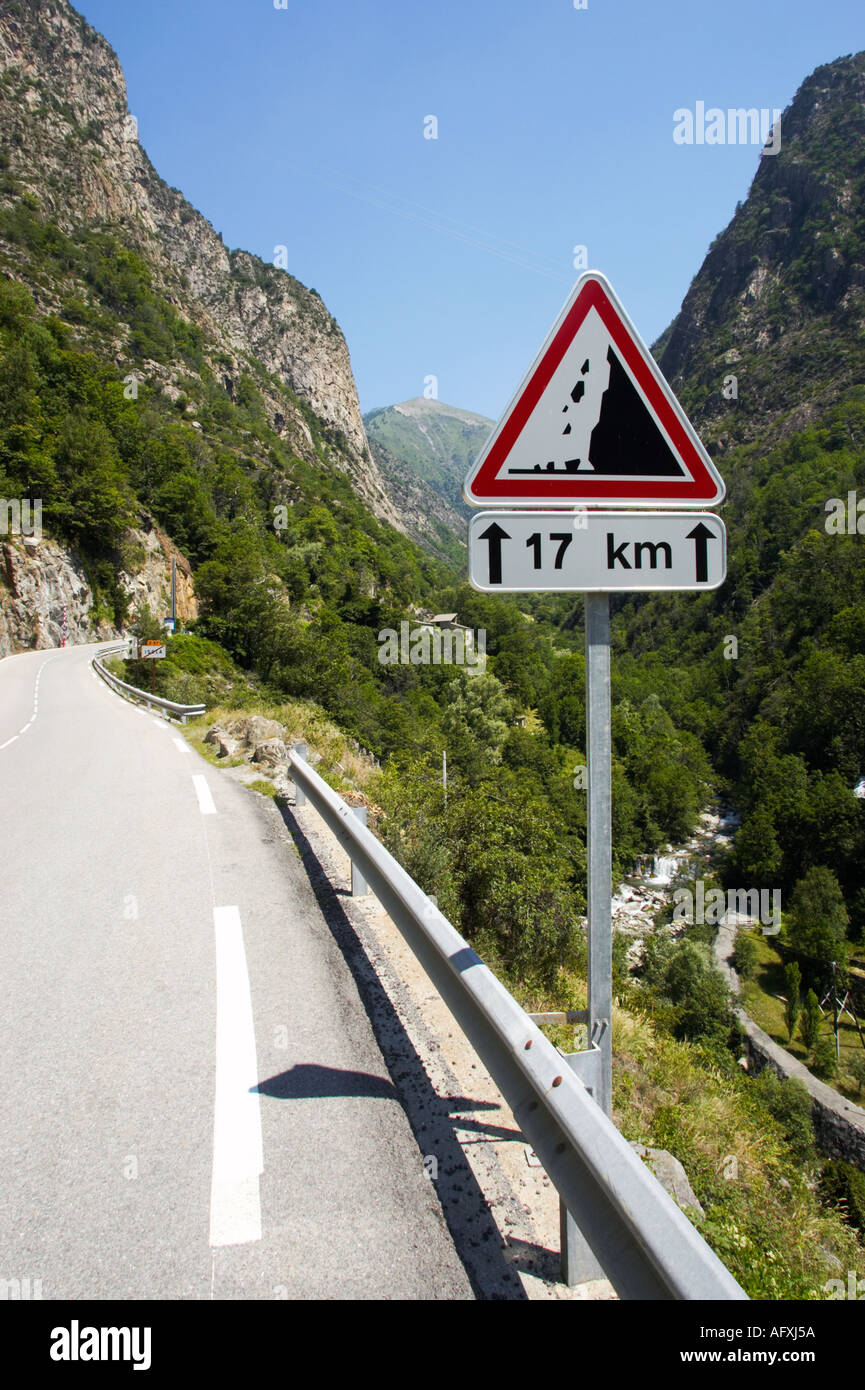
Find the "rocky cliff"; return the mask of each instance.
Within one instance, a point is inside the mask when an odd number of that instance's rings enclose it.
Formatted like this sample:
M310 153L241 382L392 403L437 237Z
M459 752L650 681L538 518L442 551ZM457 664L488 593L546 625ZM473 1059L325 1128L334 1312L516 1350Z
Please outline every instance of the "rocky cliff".
M64 609L69 646L110 639L120 634L118 628L95 603L92 589L80 559L57 541L35 537L11 536L0 542L0 658L28 649L46 649L61 645ZM171 562L176 561L176 611L180 626L198 618L198 608L189 561L151 519L144 516L139 527L127 530L118 549L123 561L117 573L117 585L127 599L130 617L145 608L160 620L170 614Z
M159 177L139 142L136 122L129 112L123 73L113 49L65 0L6 0L0 12L0 139L6 170L35 197L43 216L71 234L84 227L116 229L124 244L139 251L152 269L157 286L183 317L204 330L210 363L215 363L231 395L250 356L311 407L330 433L339 466L349 473L354 487L377 515L400 524L367 443L346 343L338 325L319 298L290 275L243 251L230 252L207 220ZM268 400L271 426L291 440L301 457L311 453L311 438L302 413L275 393ZM50 287L41 287L45 307L52 308Z
M49 540L10 538L0 543L0 658L26 649L44 649L60 646L65 607L69 646L113 636L115 631L108 625L92 622L93 596L84 574L63 547Z
M781 118L781 149L776 155L762 155L750 191L725 230L715 239L675 321L655 346L655 356L712 451L720 455L735 444L787 437L817 418L865 377L865 219L865 52L820 67L806 80Z

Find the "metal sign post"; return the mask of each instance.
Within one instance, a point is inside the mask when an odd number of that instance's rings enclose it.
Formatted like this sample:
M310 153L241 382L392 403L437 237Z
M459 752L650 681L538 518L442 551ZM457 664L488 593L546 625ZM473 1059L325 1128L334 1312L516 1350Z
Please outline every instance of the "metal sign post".
M594 1098L609 1117L612 1110L612 944L611 911L612 873L611 834L611 708L609 595L587 593L585 601L586 709L588 784L587 842L588 978L589 1047L597 1046L601 1052L599 1081Z
M588 776L587 839L588 992L587 1052L571 1054L566 1060L582 1079L588 1082L587 1063L593 1061L591 1090L594 1098L607 1116L612 1116L612 939L611 906L612 861L611 848L611 741L610 610L608 593L586 593L585 598L586 710L586 747ZM560 1201L561 1264L563 1281L569 1285L607 1277L564 1204Z

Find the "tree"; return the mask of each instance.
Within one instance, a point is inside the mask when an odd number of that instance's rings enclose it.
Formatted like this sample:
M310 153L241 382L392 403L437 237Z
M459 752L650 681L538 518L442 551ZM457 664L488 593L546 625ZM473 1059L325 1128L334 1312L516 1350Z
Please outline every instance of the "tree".
M828 1081L834 1078L838 1069L834 1036L822 1035L815 1040L813 1051L813 1070L821 1078Z
M865 1082L865 1052L860 1052L855 1054L848 1064L848 1072L857 1085L858 1094L861 1096Z
M809 989L802 1012L800 1024L800 1037L807 1051L812 1052L817 1040L819 1025L822 1017L817 996L813 989Z
M736 868L740 876L739 881L745 883L754 881L771 882L781 869L782 856L772 812L767 805L761 804L744 821L736 836L734 852Z
M796 948L826 964L836 961L843 966L847 953L847 928L849 920L840 886L834 872L823 866L814 866L796 885L791 903L789 922L790 940Z
M703 1036L713 1036L725 1039L729 1034L733 1020L728 989L725 980L711 962L707 949L692 941L684 940L677 945L670 957L664 972L661 990L675 1007L674 1033L680 1038L693 1038Z
M754 977L758 961L758 947L754 936L748 933L740 932L737 936L735 946L735 968L743 980L748 980Z
M791 961L785 966L784 973L786 998L785 1013L789 1040L792 1042L801 1010L801 971L797 961Z

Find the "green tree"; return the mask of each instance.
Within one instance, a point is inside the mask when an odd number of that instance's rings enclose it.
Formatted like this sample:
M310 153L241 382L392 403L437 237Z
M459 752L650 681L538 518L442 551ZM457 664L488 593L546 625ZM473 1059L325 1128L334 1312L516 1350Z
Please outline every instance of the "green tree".
M817 1037L813 1049L813 1069L818 1076L828 1081L834 1078L838 1070L835 1041L834 1036L824 1034Z
M791 961L784 967L785 992L786 996L785 1009L785 1016L789 1040L792 1042L801 1010L801 971L797 961Z
M836 961L843 966L847 953L846 933L849 920L842 891L834 872L823 866L814 866L796 885L790 906L789 925L790 940L796 948L826 964Z
M809 988L802 1011L799 1030L801 1039L807 1051L811 1053L816 1043L822 1015L820 1010L817 996L813 989Z
M692 941L685 940L677 944L666 966L662 983L662 991L675 1007L674 1033L678 1038L693 1038L703 1036L725 1038L729 1035L733 1020L727 983L710 960L708 949Z
M865 1087L865 1052L860 1052L855 1054L848 1064L848 1072L856 1083L859 1096L862 1095L863 1087Z

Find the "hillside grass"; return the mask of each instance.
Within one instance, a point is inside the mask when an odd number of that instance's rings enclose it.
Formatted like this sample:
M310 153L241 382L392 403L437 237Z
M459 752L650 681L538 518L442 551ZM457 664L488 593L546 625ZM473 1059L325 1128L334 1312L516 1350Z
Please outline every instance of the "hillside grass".
M754 978L742 982L741 1003L748 1015L776 1042L807 1066L811 1056L798 1036L790 1040L786 1022L784 1001L785 987L783 958L770 939L761 935L755 936L758 948L758 960ZM854 1024L844 1014L839 1025L839 1073L828 1081L838 1092L854 1102L861 1103L862 1097L858 1084L849 1073L849 1062L863 1051L862 1042ZM827 1014L821 1025L821 1036L832 1037L831 1014Z

